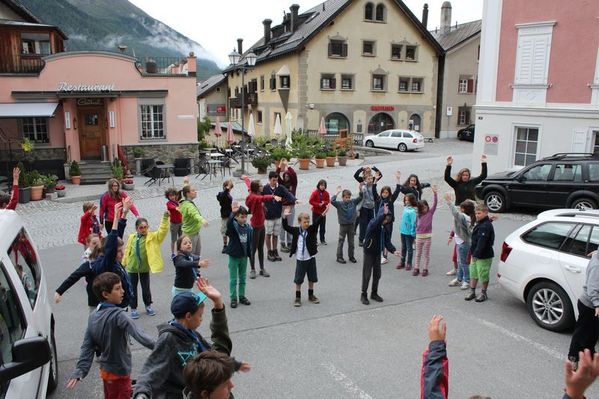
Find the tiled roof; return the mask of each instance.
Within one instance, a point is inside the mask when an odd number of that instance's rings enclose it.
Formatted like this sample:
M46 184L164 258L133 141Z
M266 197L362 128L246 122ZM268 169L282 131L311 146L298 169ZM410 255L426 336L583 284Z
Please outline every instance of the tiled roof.
M2 3L11 9L29 22L41 23L41 20L34 15L24 6L17 1L13 0L0 0L1 4Z
M482 20L478 20L470 22L452 26L449 33L441 34L440 30L432 31L431 32L434 37L439 43L445 51L449 50L473 36L481 32Z
M201 97L206 95L223 82L226 80L225 75L221 74L217 74L210 77L199 85L197 88L197 97Z

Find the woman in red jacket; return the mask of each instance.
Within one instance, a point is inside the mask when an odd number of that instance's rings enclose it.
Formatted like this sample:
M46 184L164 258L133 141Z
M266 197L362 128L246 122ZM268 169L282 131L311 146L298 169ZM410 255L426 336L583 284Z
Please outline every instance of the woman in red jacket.
M19 187L18 183L20 174L20 170L17 166L13 169L13 173L12 190L11 195L0 193L0 209L15 210L19 199Z
M126 192L120 190L120 182L116 179L113 178L108 180L107 186L108 190L102 196L100 200L100 223L105 225L107 233L111 233L114 215L114 206L128 197ZM130 209L133 214L137 217L139 217L139 213L133 204Z
M319 235L321 244L326 245L325 235L326 229L326 213L328 212L330 205L330 198L329 194L326 190L327 186L326 180L322 179L317 183L317 188L310 196L309 202L312 207L312 218L313 222L317 220L318 217L320 217L318 224L319 230L320 228Z

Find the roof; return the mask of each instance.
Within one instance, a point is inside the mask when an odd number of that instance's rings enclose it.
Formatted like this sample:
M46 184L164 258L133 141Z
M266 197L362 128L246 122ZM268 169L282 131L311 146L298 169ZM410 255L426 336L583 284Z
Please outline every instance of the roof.
M353 0L327 0L299 15L300 24L295 32L284 32L280 36L271 38L270 43L265 47L263 37L246 51L244 55L253 51L258 57L256 63L261 63L302 49L305 44L318 33L351 4ZM435 49L438 53L442 53L443 49L428 30L423 26L421 22L404 3L402 0L393 0L411 21L414 25ZM277 28L281 29L283 25L277 25L270 30L274 32ZM233 66L229 66L223 72L227 72L233 69Z
M11 0L0 0L3 3L9 8L29 22L40 23L42 22L25 7L17 1Z
M432 35L439 43L446 52L481 32L482 20L473 21L452 26L449 33L442 34L440 30L431 31Z
M29 22L19 21L0 19L0 25L20 27L26 27L43 28L56 30L64 39L68 39L65 33L60 30L57 26L39 23L35 23Z
M197 88L197 97L203 97L210 93L211 91L226 80L226 76L222 74L217 74L210 77L200 84Z

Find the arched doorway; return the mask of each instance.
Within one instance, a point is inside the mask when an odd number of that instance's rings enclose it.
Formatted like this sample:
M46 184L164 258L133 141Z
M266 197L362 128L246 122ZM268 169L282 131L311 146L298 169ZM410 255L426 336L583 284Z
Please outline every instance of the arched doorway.
M412 114L410 117L408 127L411 131L412 130L416 131L421 133L422 127L421 117L417 114Z
M373 116L370 120L368 126L368 134L377 134L383 131L395 128L395 124L392 117L386 113L382 112Z
M325 119L325 123L326 129L328 134L338 135L347 137L347 133L349 132L349 121L346 116L340 113L335 112L328 115Z

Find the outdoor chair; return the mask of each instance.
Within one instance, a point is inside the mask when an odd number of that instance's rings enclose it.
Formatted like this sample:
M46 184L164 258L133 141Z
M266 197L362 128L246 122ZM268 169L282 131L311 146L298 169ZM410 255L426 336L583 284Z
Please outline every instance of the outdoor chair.
M189 158L179 158L174 160L174 175L177 176L186 176L190 174L191 172L191 163Z

